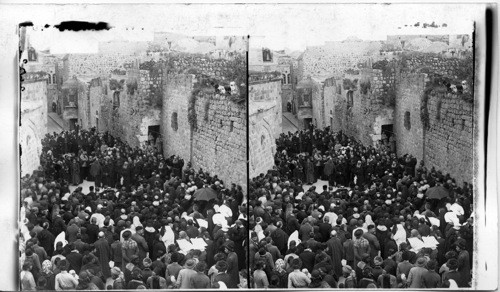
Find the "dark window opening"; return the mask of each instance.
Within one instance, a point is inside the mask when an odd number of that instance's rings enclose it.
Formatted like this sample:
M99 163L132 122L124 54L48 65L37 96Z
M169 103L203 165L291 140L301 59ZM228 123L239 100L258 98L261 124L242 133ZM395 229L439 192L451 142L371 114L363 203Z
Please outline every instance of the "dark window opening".
M52 83L54 84L58 83L57 82L56 74L53 74L52 77Z
M465 128L465 119L462 119L461 128L461 130L464 130Z
M348 107L352 107L353 105L353 91L351 90L350 89L347 93L347 101Z
M291 75L289 74L287 74L287 84L291 84Z
M272 54L270 50L270 49L263 48L262 50L263 56L263 62L272 62Z
M230 132L233 132L234 126L234 121L231 121L230 124Z
M36 62L37 60L37 54L35 50L36 49L30 48L28 50L28 61Z
M223 126L223 121L221 119L220 122L219 126L222 128Z
M171 124L172 130L173 128L175 132L176 131L178 130L178 116L177 112L173 112L172 115L171 120Z
M405 112L404 121L404 127L408 130L412 129L411 128L411 119L410 112L408 111Z
M120 93L119 91L115 91L113 94L113 109L118 109L116 108L120 107Z

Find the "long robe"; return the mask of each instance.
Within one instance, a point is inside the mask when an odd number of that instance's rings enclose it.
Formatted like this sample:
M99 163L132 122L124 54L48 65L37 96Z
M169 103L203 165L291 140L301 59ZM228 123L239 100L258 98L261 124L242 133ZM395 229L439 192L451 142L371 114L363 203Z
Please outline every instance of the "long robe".
M96 254L99 259L99 263L104 277L107 278L111 276L109 264L110 259L111 249L109 244L106 238L100 238L95 242Z
M313 162L312 162L309 160L308 160L305 165L306 165L306 183L313 183L315 182L314 177L314 172L315 170Z
M74 162L71 165L72 183L72 184L76 185L80 184L80 167L78 163Z
M469 262L470 261L470 257L468 251L464 250L462 251L461 251L458 257L458 270L457 270L460 274L462 279L464 279L463 283L469 283L471 280L471 270Z
M227 262L227 271L228 273L231 277L231 283L229 288L237 288L237 285L239 282L238 257L236 253L234 252L229 252L226 262Z
M333 269L335 273L339 278L342 274L342 265L341 261L343 257L343 246L340 241L337 237L332 237L327 241L327 245L330 257L332 258L333 268Z

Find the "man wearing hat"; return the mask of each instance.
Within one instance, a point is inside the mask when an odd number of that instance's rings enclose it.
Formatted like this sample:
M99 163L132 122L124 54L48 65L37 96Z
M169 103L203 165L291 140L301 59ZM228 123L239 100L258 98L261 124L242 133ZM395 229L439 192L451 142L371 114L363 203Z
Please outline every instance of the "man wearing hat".
M227 255L227 260L226 258L227 265L227 269L229 276L230 274L231 279L230 286L229 284L228 288L237 288L237 284L239 283L238 256L237 255L234 251L234 242L230 241L228 241L224 246L224 251Z
M414 267L410 269L408 277L407 282L409 288L414 288L418 289L420 288L424 288L423 283L423 279L424 275L427 271L426 266L426 259L423 257L419 257L416 262Z
M131 235L131 231L128 230L124 232L122 236L124 240L122 244L122 270L124 270L126 265L131 262L131 259L133 255L138 256L139 254L139 250L137 244L137 242L131 239L132 233Z
M185 264L183 269L180 270L177 279L176 283L176 287L180 289L191 289L193 288L191 283L194 277L197 273L194 269L196 265L196 261L193 259L188 259Z

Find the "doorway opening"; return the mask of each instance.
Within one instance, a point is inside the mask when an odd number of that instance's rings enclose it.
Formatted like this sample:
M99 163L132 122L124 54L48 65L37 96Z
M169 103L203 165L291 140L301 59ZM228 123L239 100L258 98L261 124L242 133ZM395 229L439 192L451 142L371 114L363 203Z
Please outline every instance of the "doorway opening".
M156 143L157 138L161 135L160 130L160 125L151 125L153 126L148 126L148 139L150 142L151 143Z
M74 118L73 119L69 119L69 130L71 131L76 130L76 124L78 123L78 119Z
M381 128L382 139L385 140L387 139L388 140L393 136L394 136L393 128L393 124L385 124L387 125L382 125Z
M311 128L313 124L312 123L312 118L304 118L304 129L309 129Z

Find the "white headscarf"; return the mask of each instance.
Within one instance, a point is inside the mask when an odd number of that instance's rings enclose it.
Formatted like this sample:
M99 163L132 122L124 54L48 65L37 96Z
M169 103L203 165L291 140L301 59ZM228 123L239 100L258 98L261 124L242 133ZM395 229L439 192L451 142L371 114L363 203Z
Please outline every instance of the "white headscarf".
M167 225L166 227L165 225L165 232L162 238L163 243L164 241L165 246L167 249L168 251L168 246L172 244L175 244L175 235L171 227Z

